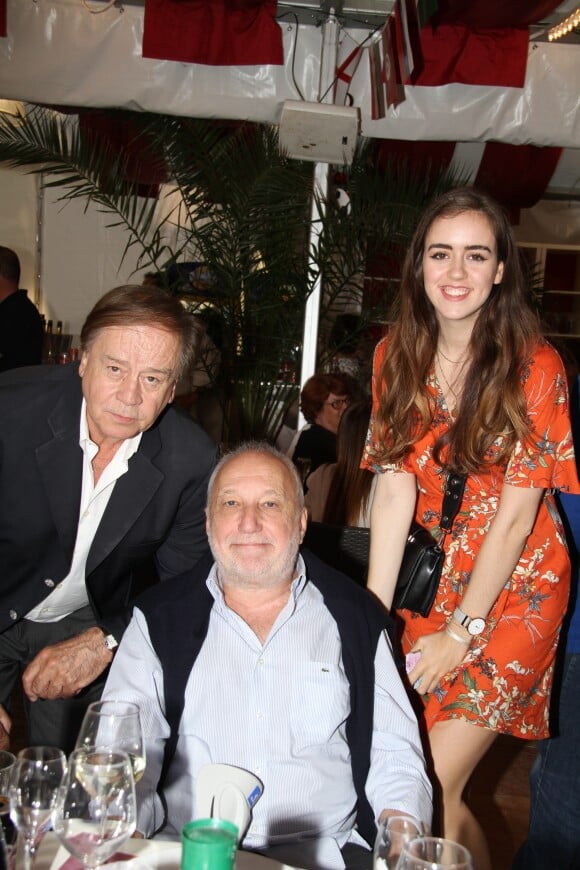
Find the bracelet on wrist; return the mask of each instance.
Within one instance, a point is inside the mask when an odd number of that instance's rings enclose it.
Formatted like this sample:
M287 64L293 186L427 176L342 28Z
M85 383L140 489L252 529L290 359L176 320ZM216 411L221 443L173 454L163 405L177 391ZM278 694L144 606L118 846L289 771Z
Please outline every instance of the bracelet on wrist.
M463 637L453 631L449 624L446 625L445 631L449 636L457 642L469 646L471 642L471 637Z

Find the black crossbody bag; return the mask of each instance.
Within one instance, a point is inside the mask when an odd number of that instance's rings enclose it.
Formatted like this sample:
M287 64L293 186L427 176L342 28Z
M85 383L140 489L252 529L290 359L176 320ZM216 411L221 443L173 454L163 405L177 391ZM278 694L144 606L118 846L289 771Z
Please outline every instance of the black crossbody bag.
M435 598L439 584L445 556L443 547L446 537L450 532L463 498L466 476L455 473L448 473L443 499L440 526L442 533L437 542L426 528L413 521L408 537L396 585L392 608L397 609L408 609L425 616L429 614Z

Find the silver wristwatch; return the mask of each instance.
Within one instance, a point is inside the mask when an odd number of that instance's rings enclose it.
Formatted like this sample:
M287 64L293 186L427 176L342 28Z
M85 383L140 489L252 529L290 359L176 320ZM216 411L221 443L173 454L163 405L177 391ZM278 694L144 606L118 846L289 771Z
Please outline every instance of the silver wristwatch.
M111 651L115 650L119 646L118 642L112 634L109 634L104 636L104 644L107 649Z
M456 607L453 614L453 620L457 622L462 627L467 630L471 636L478 636L482 634L486 627L486 620L478 616L473 618L464 613L459 607Z

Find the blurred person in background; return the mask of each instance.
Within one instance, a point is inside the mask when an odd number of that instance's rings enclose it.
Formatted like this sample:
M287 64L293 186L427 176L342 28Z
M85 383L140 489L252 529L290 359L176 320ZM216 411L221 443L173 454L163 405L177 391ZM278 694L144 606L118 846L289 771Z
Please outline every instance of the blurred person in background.
M337 463L324 463L310 474L307 480L307 488L305 502L311 520L335 525L369 527L372 498L377 477L369 471L360 467L361 460L367 434L371 409L371 399L357 401L347 407L342 415L337 432Z
M28 297L26 289L19 289L20 275L20 263L17 254L9 248L0 245L0 372L24 366L41 364L44 330L42 319L36 307Z
M336 435L341 417L346 407L361 394L357 384L349 375L342 373L330 374L318 373L309 378L303 386L300 396L300 409L307 422L297 435L296 441L290 446L288 454L301 471L303 480L322 463L336 462Z
M580 494L559 492L557 498L570 550L573 571L569 605L561 636L550 713L551 737L538 742L538 752L530 774L530 812L527 838L517 854L513 864L513 870L574 870L580 863L580 750L578 727L580 720L580 605L578 596L580 572ZM570 391L572 429L577 466L580 460L580 385L577 362L564 354L564 359L569 375L575 368Z

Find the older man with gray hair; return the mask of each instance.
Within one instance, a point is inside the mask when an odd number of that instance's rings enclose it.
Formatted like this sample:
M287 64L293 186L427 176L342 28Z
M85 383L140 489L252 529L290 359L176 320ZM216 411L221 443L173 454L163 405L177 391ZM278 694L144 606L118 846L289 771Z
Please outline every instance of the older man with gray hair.
M199 770L208 763L230 764L250 770L265 786L241 846L305 868L371 867L377 819L388 814L408 814L429 824L431 815L431 788L425 772L417 724L396 669L386 631L390 621L382 607L364 590L299 547L307 524L301 482L291 461L267 444L248 443L223 458L214 471L208 488L207 531L214 559L140 598L109 674L104 697L136 701L141 709L147 747L147 771L138 786L139 806L138 829L149 838L162 828L165 836L178 837L183 824L196 816L195 783Z

